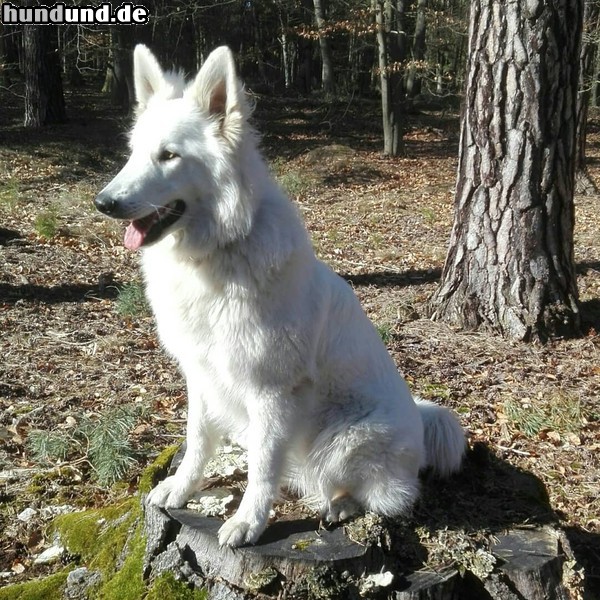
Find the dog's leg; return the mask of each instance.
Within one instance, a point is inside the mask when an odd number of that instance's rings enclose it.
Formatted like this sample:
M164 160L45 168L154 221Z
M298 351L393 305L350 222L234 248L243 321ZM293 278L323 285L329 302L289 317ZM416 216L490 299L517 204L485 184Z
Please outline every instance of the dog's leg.
M254 414L250 417L248 442L248 485L240 505L235 514L226 521L219 531L219 544L234 547L255 543L265 529L273 502L277 495L283 466L290 435L289 427L282 427L283 420L274 415L272 404L267 411L264 406L256 407Z
M373 423L366 420L343 431L323 437L312 453L307 472L312 481L316 481L316 491L319 499L321 518L329 524L345 520L360 511L370 511L385 516L394 516L408 514L419 493L418 469L422 462L418 446L413 449L407 448L406 439L385 424Z
M188 386L188 416L187 423L186 450L182 461L175 474L168 477L157 485L148 495L146 503L167 508L181 508L199 486L203 478L204 468L208 459L213 455L218 437L218 433L206 417L203 403L199 395L192 392L191 386Z

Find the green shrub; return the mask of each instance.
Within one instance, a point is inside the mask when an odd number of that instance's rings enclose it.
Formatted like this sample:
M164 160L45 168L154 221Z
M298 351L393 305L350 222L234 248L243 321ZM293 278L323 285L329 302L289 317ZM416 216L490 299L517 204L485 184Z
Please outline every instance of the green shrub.
M132 282L124 285L119 289L117 300L117 310L120 315L124 317L133 317L146 316L150 314L150 309L144 291L142 284L138 282Z
M55 208L50 208L38 214L35 219L34 227L38 235L46 239L50 239L56 236L58 232L58 215Z
M83 451L98 480L101 485L110 485L123 478L136 461L129 440L129 433L133 428L139 416L139 408L131 406L122 406L106 412L97 419L83 417L75 428L50 431L31 431L28 436L27 444L34 460L39 463L53 463L64 460Z

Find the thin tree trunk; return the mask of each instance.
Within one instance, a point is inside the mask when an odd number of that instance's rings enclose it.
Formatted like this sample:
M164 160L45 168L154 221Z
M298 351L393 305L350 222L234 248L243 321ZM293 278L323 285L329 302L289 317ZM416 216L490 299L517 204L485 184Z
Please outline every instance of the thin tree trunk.
M528 3L475 0L472 4L468 74L461 138L454 224L441 284L432 300L433 317L463 328L487 328L519 340L545 340L549 337L578 334L580 322L573 250L574 207L573 202L575 139L575 114L583 3L579 0Z
M599 103L600 81L600 52L597 51L594 63L592 82L591 81L592 89L592 93L591 102L594 107L599 106L600 102ZM598 35L598 32L595 34Z
M393 155L393 118L391 98L390 72L389 68L387 48L387 39L385 23L384 8L384 0L373 0L377 32L378 61L381 93L382 121L384 140L384 155Z
M596 38L598 23L599 8L596 1L586 0L584 12L584 34L582 42L580 62L579 91L577 102L577 121L575 179L575 193L589 195L598 193L598 189L591 177L587 168L586 150L588 114L592 88L594 84L593 75L598 44Z
M373 0L372 7L374 11L377 31L377 42L379 76L381 96L383 135L384 133L384 156L398 156L402 150L402 124L401 119L403 112L403 91L400 72L394 73L394 69L390 63L390 57L399 57L398 52L397 41L390 33L393 10L392 9L391 0Z
M323 7L322 0L313 0L316 24L319 34L319 41L322 63L322 88L324 93L329 95L334 92L334 86L333 63L330 40L325 30L325 15Z
M438 61L436 65L436 96L442 96L444 92L443 83L443 67L442 62L443 56L441 52L439 58L438 56Z
M288 30L287 18L284 22L283 6L278 4L278 14L280 31L279 40L282 52L282 69L284 77L285 90L290 89L292 80L291 71L291 63L289 53L289 39L287 34Z
M122 27L112 27L110 31L111 47L110 45L109 63L107 67L106 77L102 91L110 94L111 102L116 106L122 107L125 112L128 112L135 102L133 95L132 53L129 41L128 31Z
M5 26L0 23L0 61L3 65L0 69L0 85L8 87L10 84L10 78L8 69L8 65L9 61L7 60L6 45L5 41L6 37Z
M48 124L64 122L66 118L61 76L59 56L53 41L56 34L56 26L50 25L24 25L23 30L24 67L25 79L25 107L24 126L29 127L39 127Z
M427 5L427 0L418 0L417 9L417 14L415 26L415 32L413 44L412 55L413 63L408 72L406 87L407 94L413 98L421 92L421 77L417 74L422 68L422 62L425 57L426 23L425 13Z
M394 66L391 70L390 77L392 120L392 156L398 156L403 154L404 148L403 142L405 105L404 67L399 65L404 65L407 53L407 38L405 30L406 10L407 0L397 0L395 4L388 0L386 11L386 19L389 24L387 28L390 32L388 36L388 47L389 57Z

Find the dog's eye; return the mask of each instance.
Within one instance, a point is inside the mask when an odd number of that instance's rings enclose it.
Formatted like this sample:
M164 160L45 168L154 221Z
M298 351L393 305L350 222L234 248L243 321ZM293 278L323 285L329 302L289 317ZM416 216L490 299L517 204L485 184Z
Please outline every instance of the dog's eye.
M164 162L172 160L178 157L179 155L171 151L165 149L161 152L159 156L159 160L160 162Z

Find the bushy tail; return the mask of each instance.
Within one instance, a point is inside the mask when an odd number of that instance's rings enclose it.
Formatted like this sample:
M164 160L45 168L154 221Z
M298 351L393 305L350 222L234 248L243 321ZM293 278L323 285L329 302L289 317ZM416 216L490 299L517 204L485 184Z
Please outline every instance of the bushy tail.
M465 434L458 420L450 410L426 400L415 398L416 403L423 421L425 444L427 457L426 466L431 467L440 476L447 476L459 469L466 449Z

